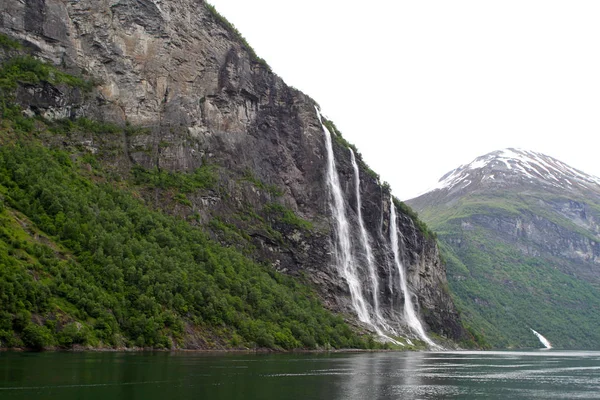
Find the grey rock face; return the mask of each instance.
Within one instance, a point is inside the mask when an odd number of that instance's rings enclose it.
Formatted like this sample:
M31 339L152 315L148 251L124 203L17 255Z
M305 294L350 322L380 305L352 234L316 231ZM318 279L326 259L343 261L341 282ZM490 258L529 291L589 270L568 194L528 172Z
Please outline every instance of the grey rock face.
M331 262L331 227L325 179L325 149L322 129L314 109L314 100L288 86L265 65L254 60L241 40L212 14L202 1L186 0L161 1L157 0L5 0L0 5L0 31L19 39L40 57L71 72L94 78L100 84L91 95L54 88L22 88L17 97L22 105L49 118L84 117L147 128L148 134L113 139L111 143L91 143L91 138L72 138L89 148L109 146L114 149L112 163L124 173L133 165L170 171L191 171L206 163L218 165L224 172L228 194L191 195L192 210L200 215L201 224L215 217L225 219L246 207L258 209L271 202L280 202L314 225L310 233L280 225L282 240L274 240L257 230L249 229L249 235L256 248L255 257L289 274L306 274L317 286L322 298L331 309L352 315L347 287L340 279ZM447 291L445 272L434 241L425 239L408 216L402 216L400 226L404 239L404 255L409 271L409 281L415 292L426 322L436 332L457 339L465 337L457 313ZM388 247L389 193L365 171L361 171L365 223L373 242L381 276L387 276L390 254ZM356 207L349 153L342 145L334 144L337 162L349 209ZM279 198L238 178L249 172L266 185L274 185L283 192ZM401 299L389 293L387 317L401 327ZM174 212L187 213L175 207ZM351 217L356 220L355 209Z
M471 163L453 170L440 179L440 187L409 202L419 211L449 210L464 201L497 199L497 203L508 205L503 212L475 213L462 221L463 229L471 230L475 226L494 232L498 238L514 246L527 255L546 258L566 272L576 275L595 283L600 283L600 179L577 170L551 157L530 151L507 149L479 157Z
M579 207L575 206L578 202L568 201L563 203L561 209L566 217L559 223L543 216L528 213L521 217L507 217L501 218L480 215L471 218L477 225L497 232L501 238L507 242L515 244L520 251L527 255L538 257L543 255L550 258L555 258L554 262L567 272L595 282L600 282L600 243L598 233L595 235L585 228L579 228L576 223L589 226L594 224L598 217L597 212L582 220L579 215L573 217ZM575 207L564 209L569 203ZM551 209L552 203L543 205Z

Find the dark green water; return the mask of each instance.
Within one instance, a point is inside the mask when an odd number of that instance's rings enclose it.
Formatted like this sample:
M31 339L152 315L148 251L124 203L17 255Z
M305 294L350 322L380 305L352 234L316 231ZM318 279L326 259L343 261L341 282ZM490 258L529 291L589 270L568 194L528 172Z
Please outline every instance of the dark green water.
M0 399L242 399L329 399L439 399L528 398L553 399L600 398L600 352L575 352L538 351L534 352L450 352L328 354L283 354L269 355L172 353L0 353Z

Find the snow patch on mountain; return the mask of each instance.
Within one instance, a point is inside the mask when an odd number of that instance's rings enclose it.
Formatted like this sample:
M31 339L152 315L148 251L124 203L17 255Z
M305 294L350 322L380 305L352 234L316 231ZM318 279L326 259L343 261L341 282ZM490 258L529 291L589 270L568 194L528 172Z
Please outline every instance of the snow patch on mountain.
M437 185L428 191L445 190L451 191L462 189L474 183L484 182L488 184L498 184L503 181L518 181L531 184L536 183L561 188L572 188L576 187L600 191L600 178L585 173L569 166L562 162L544 154L521 149L509 148L493 152L477 158L471 162L447 173L440 179Z

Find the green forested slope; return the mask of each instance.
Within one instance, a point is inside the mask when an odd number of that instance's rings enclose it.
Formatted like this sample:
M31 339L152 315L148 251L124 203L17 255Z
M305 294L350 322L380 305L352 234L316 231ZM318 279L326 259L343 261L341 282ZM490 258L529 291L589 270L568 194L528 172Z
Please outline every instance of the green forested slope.
M3 346L25 346L34 347L79 343L97 346L148 346L165 348L187 345L205 347L250 345L287 348L313 348L318 346L349 347L364 347L368 344L354 335L341 319L324 310L310 290L293 280L253 262L238 252L209 240L205 234L185 222L150 209L124 189L118 189L108 182L94 182L78 160L73 160L68 153L20 140L0 147L0 191L2 198L0 237L0 300L2 310L0 337Z
M565 219L552 214L547 208L539 206L539 201L521 196L512 196L506 192L501 195L465 197L448 208L428 208L420 214L438 233L442 252L447 263L448 280L454 299L469 330L475 335L496 348L540 347L540 343L529 328L537 330L552 342L553 346L560 348L598 348L600 341L600 315L597 311L600 307L600 292L596 286L569 270L569 261L543 252L529 255L522 249L529 247L535 249L537 245L522 238L517 240L502 233L496 223L520 216L542 216L571 229L578 229Z
M325 310L309 287L250 259L239 250L212 241L201 228L193 226L182 218L167 215L141 200L148 191L166 190L173 201L187 205L186 193L213 186L217 178L212 166L205 166L189 174L148 171L138 168L128 171L105 170L106 163L85 149L67 146L68 138L74 132L92 134L97 142L139 133L135 128L100 123L81 118L49 121L37 116L26 116L14 101L17 88L57 85L86 93L93 90L93 82L66 73L27 54L15 40L0 34L0 216L0 347L46 348L79 345L99 347L211 348L259 347L276 349L380 346L369 337L359 337L338 317ZM311 228L286 208L274 204L269 214L289 225ZM240 234L218 221L211 221L217 228L236 235Z

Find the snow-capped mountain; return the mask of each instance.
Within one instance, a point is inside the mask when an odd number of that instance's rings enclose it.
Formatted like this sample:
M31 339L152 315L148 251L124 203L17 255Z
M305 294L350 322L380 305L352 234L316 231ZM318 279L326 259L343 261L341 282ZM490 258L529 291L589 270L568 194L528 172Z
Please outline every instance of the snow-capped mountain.
M596 348L600 342L600 314L593 311L600 308L600 178L587 174L544 154L518 149L505 149L486 154L444 175L435 188L420 196L407 202L438 236L446 260L450 287L459 300L466 323L495 347L524 347L537 345L529 328L533 325L551 341L564 348Z
M540 185L562 189L572 189L580 191L591 191L600 194L600 178L582 172L552 157L536 152L510 148L493 152L477 158L470 163L459 167L445 174L431 191L441 190L447 193L462 191L469 188L473 190L476 188L487 187L525 186Z

